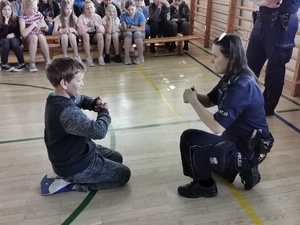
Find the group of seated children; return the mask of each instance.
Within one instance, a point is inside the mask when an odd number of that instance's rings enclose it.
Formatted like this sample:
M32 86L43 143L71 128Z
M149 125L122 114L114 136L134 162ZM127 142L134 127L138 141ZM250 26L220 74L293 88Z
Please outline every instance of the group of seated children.
M46 68L51 62L48 45L45 35L50 33L54 36L59 36L59 40L62 47L63 57L68 57L68 48L70 45L73 50L75 60L82 62L78 52L78 44L79 38L81 38L84 51L86 55L86 65L90 67L94 65L90 49L91 42L97 44L98 56L98 63L101 67L106 63L110 63L110 53L111 45L113 45L115 54L114 61L119 63L122 62L119 50L119 40L121 36L124 38L124 64L129 65L133 63L130 57L130 50L133 44L137 45L138 55L133 61L134 65L144 62L144 39L150 36L154 38L160 35L166 37L175 36L178 32L182 32L184 36L189 34L189 9L183 0L176 0L171 4L166 0L154 0L149 6L149 14L147 7L143 4L144 0L128 0L125 2L124 9L120 10L118 5L109 0L104 0L100 4L98 1L97 11L94 4L91 0L85 0L84 5L83 13L76 17L74 10L74 0L61 0L59 9L57 2L50 0L23 0L22 5L23 9L21 15L17 16L13 11L12 4L7 0L0 1L0 29L2 70L7 71L22 71L25 67L23 53L20 45L22 36L22 42L25 48L29 48L29 56L30 60L29 67L30 72L34 72L38 71L35 61L38 46L40 47L46 63ZM14 51L18 60L18 65L13 67L8 64L8 57L10 48ZM169 51L174 51L175 43L166 43L166 49ZM151 53L155 53L155 45L151 44L150 49ZM49 5L53 8L56 14L48 11ZM188 45L185 41L184 50L188 50ZM53 20L53 16L59 13Z

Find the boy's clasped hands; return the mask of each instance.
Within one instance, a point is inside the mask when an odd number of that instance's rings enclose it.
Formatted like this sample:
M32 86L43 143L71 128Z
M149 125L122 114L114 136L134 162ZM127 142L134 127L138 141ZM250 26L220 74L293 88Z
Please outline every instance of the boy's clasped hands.
M108 105L107 102L103 102L101 98L99 96L95 98L94 101L94 109L92 109L96 112L98 112L103 108L104 108L108 109Z

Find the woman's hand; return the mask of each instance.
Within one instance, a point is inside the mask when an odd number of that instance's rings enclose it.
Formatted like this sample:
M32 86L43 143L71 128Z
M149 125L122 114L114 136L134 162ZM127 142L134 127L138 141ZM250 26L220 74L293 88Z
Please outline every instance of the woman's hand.
M193 87L189 89L185 89L184 93L183 94L183 99L184 103L190 103L195 100L197 100L197 92L194 87Z

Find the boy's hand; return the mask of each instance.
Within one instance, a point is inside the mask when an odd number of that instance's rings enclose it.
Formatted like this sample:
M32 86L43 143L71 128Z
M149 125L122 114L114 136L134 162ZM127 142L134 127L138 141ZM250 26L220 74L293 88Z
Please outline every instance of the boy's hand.
M102 100L98 95L98 97L94 99L94 103L92 104L94 104L94 108L92 109L96 112L100 112L99 111L104 108L108 109L108 104L106 102L102 102Z

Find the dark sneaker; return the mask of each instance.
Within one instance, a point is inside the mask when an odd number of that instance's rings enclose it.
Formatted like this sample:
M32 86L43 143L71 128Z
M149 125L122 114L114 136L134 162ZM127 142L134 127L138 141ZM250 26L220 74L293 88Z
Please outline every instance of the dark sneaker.
M218 193L216 183L212 184L214 185L210 187L201 187L198 181L194 181L190 183L185 185L183 185L178 187L178 194L184 197L189 198L195 198L204 197L208 198L215 197Z
M25 67L25 63L21 63L23 64L18 64L15 68L14 66L13 72L18 72L24 70L26 66Z
M110 55L108 54L106 54L104 58L104 62L106 63L110 63Z
M150 44L150 54L155 54L156 52L155 48L155 44L151 43L153 44Z
M121 56L119 55L115 55L114 60L116 63L121 63L122 61Z
M176 49L177 47L174 41L173 43L172 41L171 45L173 49Z
M184 44L183 51L188 52L189 50L188 44Z
M8 71L9 72L14 70L14 67L12 67L7 64L2 64L1 67L2 71Z
M258 170L258 169L257 165L256 167L246 170L241 173L240 172L241 182L243 183L246 190L250 190L251 189L260 182L261 178L261 176Z

